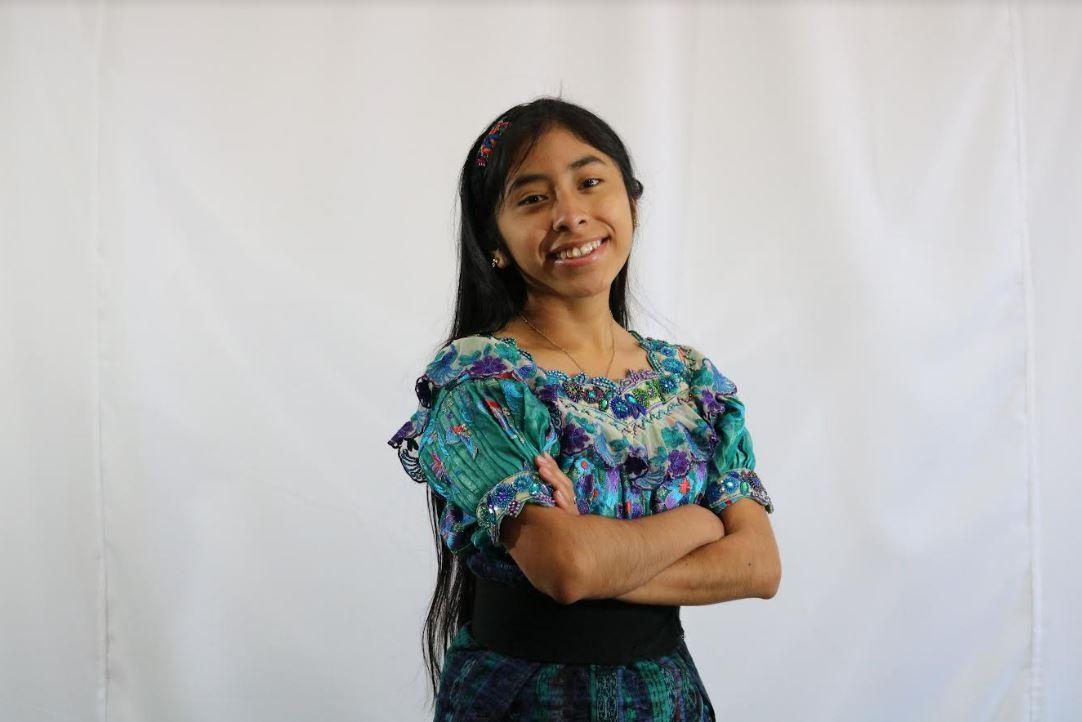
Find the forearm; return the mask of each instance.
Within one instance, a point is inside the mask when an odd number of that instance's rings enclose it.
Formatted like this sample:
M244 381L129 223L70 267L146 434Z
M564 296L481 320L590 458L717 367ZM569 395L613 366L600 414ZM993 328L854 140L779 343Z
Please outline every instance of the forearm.
M751 530L737 530L716 541L698 547L658 573L641 586L614 596L624 601L644 604L689 605L704 605L751 597L770 598L776 589L779 571L773 558L763 554L764 545L756 538Z
M578 515L572 525L576 553L575 598L612 598L638 588L693 550L722 537L724 528L708 509L692 505L684 505L674 509L633 519L618 519L596 515Z

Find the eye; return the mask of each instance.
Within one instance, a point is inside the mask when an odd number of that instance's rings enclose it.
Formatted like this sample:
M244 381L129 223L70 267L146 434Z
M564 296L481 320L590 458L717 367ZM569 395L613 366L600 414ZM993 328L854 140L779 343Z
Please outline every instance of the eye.
M525 197L515 205L521 206L532 205L532 203L526 202L533 198L540 197L540 194L532 194ZM596 186L605 180L595 177L585 179L584 183L588 183L590 181L596 181L599 183L586 186L588 188L598 187Z

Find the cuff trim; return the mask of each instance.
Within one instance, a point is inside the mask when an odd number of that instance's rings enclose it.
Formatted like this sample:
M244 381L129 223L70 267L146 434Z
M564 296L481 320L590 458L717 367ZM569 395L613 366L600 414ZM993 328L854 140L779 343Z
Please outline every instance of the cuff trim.
M485 531L493 547L501 547L500 534L500 526L503 519L507 516L517 517L527 503L537 503L543 506L552 507L556 505L551 488L540 476L537 471L528 469L517 472L500 481L480 499L475 513L480 529Z
M754 470L746 468L731 469L719 477L709 482L704 493L703 504L712 510L718 513L742 498L751 498L763 505L768 513L772 513L774 509L771 499L757 474Z

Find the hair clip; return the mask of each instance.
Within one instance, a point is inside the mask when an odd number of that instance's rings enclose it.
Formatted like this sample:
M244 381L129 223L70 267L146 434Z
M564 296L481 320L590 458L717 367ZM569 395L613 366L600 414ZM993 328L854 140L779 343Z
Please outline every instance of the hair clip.
M480 146L476 158L476 166L485 167L489 156L496 142L503 131L510 123L501 118L489 131Z

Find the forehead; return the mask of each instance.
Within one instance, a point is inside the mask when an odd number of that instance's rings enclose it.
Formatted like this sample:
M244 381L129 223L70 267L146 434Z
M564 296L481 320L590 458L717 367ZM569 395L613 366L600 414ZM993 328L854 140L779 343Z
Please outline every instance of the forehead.
M573 172L583 167L593 167L612 166L611 160L603 153L594 147L584 142L561 126L548 131L540 137L507 180L507 193L530 182L547 180L555 175Z
M587 151L592 151L600 155L599 151L583 141L567 129L561 126L556 126L543 133L537 140L524 160L523 165L531 163L550 161L555 156L561 156L569 154L581 154Z

